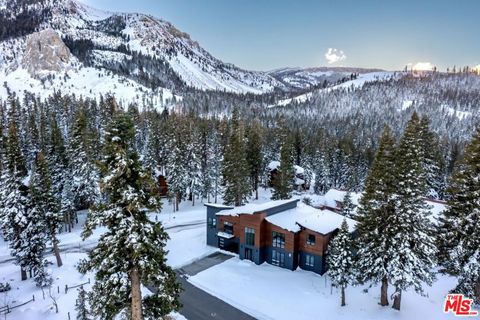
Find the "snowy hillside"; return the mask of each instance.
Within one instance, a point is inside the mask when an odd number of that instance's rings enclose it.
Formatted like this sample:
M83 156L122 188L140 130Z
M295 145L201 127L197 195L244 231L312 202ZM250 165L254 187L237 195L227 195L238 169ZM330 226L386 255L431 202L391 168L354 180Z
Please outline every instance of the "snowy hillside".
M95 96L99 93L112 93L127 101L141 98L166 102L171 100L172 92L181 93L187 86L205 90L216 90L240 93L264 93L285 85L263 72L246 71L216 59L205 50L187 34L176 29L171 23L143 14L126 14L100 11L73 0L60 1L27 1L30 5L20 2L5 2L1 5L3 24L13 23L13 27L0 35L0 78L11 90L19 93L26 90L46 96L54 90L88 96ZM19 21L25 17L30 18L28 27L21 25ZM47 64L41 63L46 58ZM4 94L6 87L0 93Z
M308 89L329 84L341 82L350 79L352 75L376 72L381 71L376 69L348 68L344 68L340 67L336 68L320 67L315 68L284 68L271 71L267 73L286 85L299 89Z
M354 89L360 88L366 83L380 81L385 81L390 79L395 76L395 72L379 71L377 72L371 72L360 74L354 79L350 79L348 80L332 86L320 89L318 91L328 92L332 90L341 89L356 88ZM302 94L292 98L284 99L279 101L275 104L268 107L285 106L291 104L300 104L305 102L312 98L315 92L307 92L309 93ZM322 74L327 77L331 75L335 75L334 71L327 71ZM320 71L314 74L319 75L323 73ZM349 73L348 76L344 73L344 77L349 77L351 73ZM338 72L335 76L339 76Z

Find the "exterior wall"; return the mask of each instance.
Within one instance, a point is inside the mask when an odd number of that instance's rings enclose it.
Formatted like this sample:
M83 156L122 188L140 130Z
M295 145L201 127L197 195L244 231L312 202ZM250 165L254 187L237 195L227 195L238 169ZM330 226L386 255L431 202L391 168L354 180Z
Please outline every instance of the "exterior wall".
M207 236L206 243L211 246L218 247L218 239L217 235L218 225L218 219L216 215L219 212L226 209L227 208L220 208L206 205L207 209L207 219L206 230ZM216 224L217 225L213 226L208 222L215 218Z
M326 252L328 248L329 243L333 233L326 234L326 235L305 228L301 228L303 229L298 233L298 248L297 246L298 254L298 264L302 269L312 271L323 275L326 271ZM313 267L306 265L306 255L310 255L314 257L314 263ZM307 239L310 234L315 236L315 244L313 245L307 244Z
M303 251L299 251L298 256L298 262L299 260L298 266L304 270L306 270L314 272L322 275L326 272L325 263L325 256L315 255L317 254L308 253ZM306 255L310 255L314 257L314 263L313 267L311 266L307 266L306 263Z
M265 220L264 222L263 235L263 240L261 244L264 249L265 259L266 263L272 264L272 251L275 250L281 253L285 253L285 263L284 267L291 270L295 270L298 265L297 256L296 258L295 252L296 234L272 224ZM284 248L273 247L273 232L277 232L283 234L285 238L285 244Z

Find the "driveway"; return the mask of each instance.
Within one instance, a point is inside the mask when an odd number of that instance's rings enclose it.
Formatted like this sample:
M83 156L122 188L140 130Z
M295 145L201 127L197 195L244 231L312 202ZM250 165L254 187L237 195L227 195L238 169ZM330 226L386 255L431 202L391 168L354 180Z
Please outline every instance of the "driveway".
M200 272L223 262L233 257L220 252L216 252L208 256L176 270L178 281L184 290L180 296L180 300L183 306L179 312L189 320L254 320L255 318L239 310L227 303L213 296L199 288L193 285L187 281L188 277L195 275ZM152 292L155 288L148 287Z

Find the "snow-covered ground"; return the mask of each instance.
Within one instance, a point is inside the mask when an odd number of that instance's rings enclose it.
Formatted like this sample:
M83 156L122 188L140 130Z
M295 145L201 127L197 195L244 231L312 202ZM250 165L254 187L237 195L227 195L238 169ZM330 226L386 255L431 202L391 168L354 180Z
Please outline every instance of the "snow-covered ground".
M18 267L14 265L10 256L7 244L0 238L0 283L9 282L13 289L5 293L0 293L0 307L7 305L14 306L30 300L35 294L35 301L18 308L11 313L7 315L7 319L24 320L33 320L42 319L55 320L68 320L68 311L74 320L76 313L74 308L77 295L77 289L70 290L65 295L65 285L72 286L87 282L89 277L93 282L94 274L82 276L77 270L76 266L80 260L86 257L85 251L94 247L104 229L96 229L94 233L87 241L82 241L81 236L82 226L86 217L86 211L79 212L79 224L69 233L63 233L59 235L61 254L64 265L59 269L52 254L47 257L52 264L49 268L49 273L54 276L53 292L59 306L59 314L55 313L52 302L46 289L44 300L42 290L36 287L33 280L20 281L20 272ZM173 267L177 268L196 260L216 250L215 248L206 246L205 241L205 207L200 202L193 207L190 201L181 204L180 211L173 213L172 207L165 203L161 213L151 213L151 220L162 221L171 238L167 244L168 253L166 262ZM175 319L183 319L180 315L176 314ZM91 285L86 284L84 288L89 289ZM60 293L56 290L58 286Z
M402 307L400 312L394 310L390 307L382 307L378 305L380 291L378 287L374 287L365 292L366 286L347 288L346 293L347 306L340 308L340 296L336 289L332 287L328 277L299 269L295 271L280 268L265 263L259 266L249 261L234 258L189 278L189 282L245 312L259 319L271 320L293 319L300 320L306 319L373 320L404 320L429 320L454 319L454 315L443 313L443 306L444 298L448 291L455 286L455 278L441 276L431 287L427 287L425 291L427 296L423 297L411 291L405 292L402 296ZM394 292L390 287L389 294Z

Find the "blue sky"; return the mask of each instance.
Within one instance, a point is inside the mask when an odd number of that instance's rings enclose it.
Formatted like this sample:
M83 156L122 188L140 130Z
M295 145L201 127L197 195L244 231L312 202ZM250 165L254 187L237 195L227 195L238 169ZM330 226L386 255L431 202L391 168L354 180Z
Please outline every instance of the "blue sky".
M110 0L80 0L95 7L112 11L147 13L172 22L177 28L188 33L206 49L216 57L244 68L256 70L267 70L288 66L292 67L337 66L374 67L392 70L401 69L408 63L429 62L443 70L454 65L480 65L480 0L343 0L339 1L305 0L141 0L130 1ZM329 61L325 56L329 48L337 50L330 50Z

